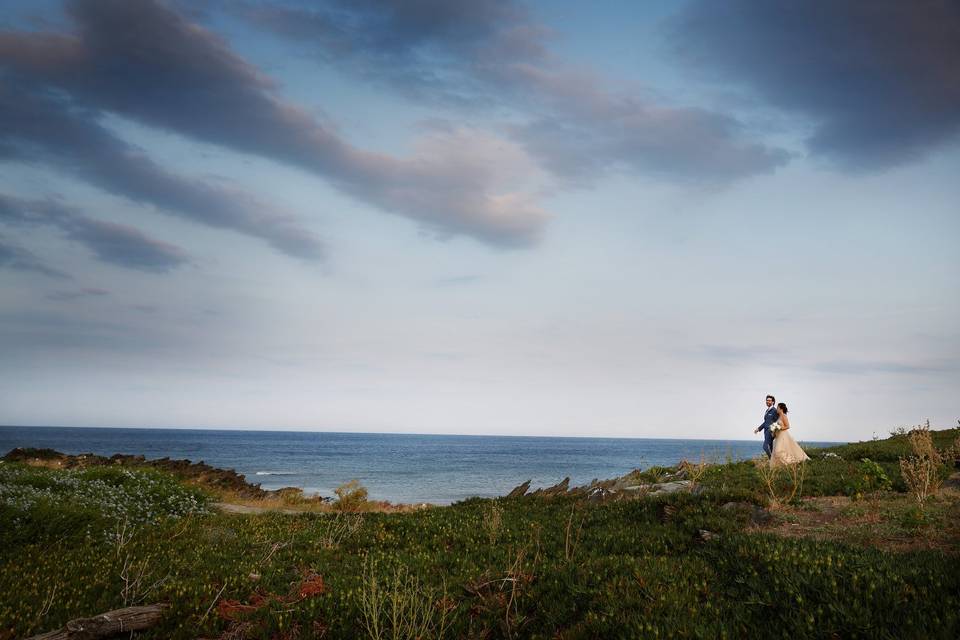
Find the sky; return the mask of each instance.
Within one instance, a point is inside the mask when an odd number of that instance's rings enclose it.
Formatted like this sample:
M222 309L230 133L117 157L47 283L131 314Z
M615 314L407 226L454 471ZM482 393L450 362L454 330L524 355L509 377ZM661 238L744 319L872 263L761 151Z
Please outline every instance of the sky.
M557 2L413 0L6 0L0 17L0 425L235 428L421 433L751 439L771 393L789 405L795 436L802 440L860 441L929 419L934 427L956 427L960 406L960 4L938 0L769 1Z

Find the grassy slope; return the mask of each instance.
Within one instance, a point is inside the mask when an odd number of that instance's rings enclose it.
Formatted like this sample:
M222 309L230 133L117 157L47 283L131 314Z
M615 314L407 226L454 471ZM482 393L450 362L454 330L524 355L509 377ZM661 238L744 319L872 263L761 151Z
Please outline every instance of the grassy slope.
M374 586L433 615L425 636L436 636L441 610L447 610L447 637L589 638L594 637L831 637L944 638L960 636L960 557L937 549L888 553L866 545L781 537L750 526L750 509L720 507L731 500L764 501L755 470L747 463L712 466L701 479L705 492L593 505L566 497L550 499L471 500L448 507L404 514L326 514L235 516L207 513L203 497L157 472L99 470L64 483L61 471L3 465L0 477L0 638L19 637L54 628L72 618L99 613L128 603L166 601L174 605L163 626L143 635L156 638L239 637L364 637L363 599ZM893 439L831 448L842 459L813 460L805 487L806 494L842 493L862 455L884 461L903 444ZM937 434L944 444L957 434ZM930 533L921 525L915 535Z

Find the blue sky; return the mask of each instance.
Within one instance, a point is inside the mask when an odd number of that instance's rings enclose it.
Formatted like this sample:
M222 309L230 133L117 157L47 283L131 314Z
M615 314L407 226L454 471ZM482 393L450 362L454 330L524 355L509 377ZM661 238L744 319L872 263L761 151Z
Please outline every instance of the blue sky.
M940 2L774 2L552 3L359 0L195 2L75 0L60 2L6 2L0 15L0 424L265 428L387 432L750 438L768 392L789 403L800 439L852 441L930 418L936 427L955 424L960 383L960 185L960 9Z

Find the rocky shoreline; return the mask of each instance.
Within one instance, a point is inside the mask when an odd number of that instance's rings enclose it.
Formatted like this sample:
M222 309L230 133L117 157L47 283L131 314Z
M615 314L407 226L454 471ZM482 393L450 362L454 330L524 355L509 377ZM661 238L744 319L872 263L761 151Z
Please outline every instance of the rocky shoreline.
M287 487L275 490L265 490L258 484L249 483L244 476L231 469L216 468L203 462L193 462L187 459L175 460L166 457L147 461L144 455L117 454L107 457L91 453L77 454L65 454L49 448L14 448L1 459L10 462L19 462L31 465L66 469L99 466L122 466L134 468L152 468L162 470L188 482L232 493L240 498L260 500L272 497L280 497L292 491L301 492L297 487Z
M274 490L263 489L260 485L248 482L245 476L233 470L214 467L202 461L194 462L188 459L171 459L167 457L149 460L142 455L122 454L118 453L108 457L91 453L67 454L48 448L13 448L1 460L46 467L67 469L100 466L122 466L134 468L153 468L165 471L185 481L229 493L243 500L266 500L292 495L303 496L299 487L286 487ZM637 483L629 474L621 478L605 480L595 479L587 485L571 487L569 476L553 486L530 490L532 480L525 481L503 497L516 498L528 496L551 497L564 495L581 497L593 502L602 502L641 495L659 495L688 489L691 482L681 468L656 483ZM315 502L326 502L331 499L317 496Z

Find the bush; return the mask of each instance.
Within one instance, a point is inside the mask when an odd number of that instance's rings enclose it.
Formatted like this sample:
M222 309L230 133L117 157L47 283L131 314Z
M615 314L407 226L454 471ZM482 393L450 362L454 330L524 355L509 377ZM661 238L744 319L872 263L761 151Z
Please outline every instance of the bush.
M858 466L855 478L849 487L847 493L856 497L861 497L865 494L881 491L889 490L892 488L892 484L883 467L868 458L864 458Z
M354 512L363 510L366 507L368 494L367 489L361 486L358 480L354 479L338 487L334 491L337 497L334 503L334 507L340 511Z
M901 474L910 491L921 505L929 497L938 493L949 471L946 463L955 459L960 448L960 438L945 451L939 450L934 444L928 421L925 426L916 428L907 435L913 455L901 457L899 461Z

